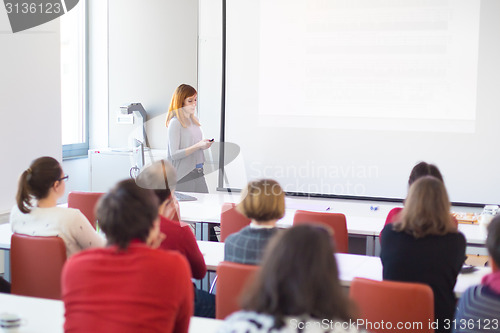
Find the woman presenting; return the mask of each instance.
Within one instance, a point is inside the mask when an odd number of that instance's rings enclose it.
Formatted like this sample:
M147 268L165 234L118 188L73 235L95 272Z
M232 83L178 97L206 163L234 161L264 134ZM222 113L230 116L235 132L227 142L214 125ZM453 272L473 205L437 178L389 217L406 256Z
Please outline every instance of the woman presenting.
M195 115L197 102L197 92L193 87L182 83L174 92L172 97L167 116L166 123L169 139L167 156L169 160L176 169L178 178L176 190L183 192L193 192L208 193L208 190L203 171L203 164L205 160L203 150L210 148L212 142L207 139L202 139L202 133L199 121Z

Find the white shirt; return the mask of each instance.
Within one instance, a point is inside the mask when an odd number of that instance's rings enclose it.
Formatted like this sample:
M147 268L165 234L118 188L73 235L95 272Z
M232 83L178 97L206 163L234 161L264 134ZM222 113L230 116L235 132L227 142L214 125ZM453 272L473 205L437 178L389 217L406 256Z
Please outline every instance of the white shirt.
M237 311L226 318L224 322L218 329L217 333L368 333L362 327L358 327L356 319L348 322L344 322L333 320L319 320L306 316L302 317L288 317L284 318L284 326L278 329L274 327L274 318L270 315L248 311Z
M57 236L62 238L66 246L66 253L68 258L73 254L90 247L101 247L105 245L105 239L98 235L84 215L78 209L59 207L42 208L38 207L33 207L30 213L26 214L22 213L16 205L12 208L10 216L10 221L12 232L22 234L33 236Z

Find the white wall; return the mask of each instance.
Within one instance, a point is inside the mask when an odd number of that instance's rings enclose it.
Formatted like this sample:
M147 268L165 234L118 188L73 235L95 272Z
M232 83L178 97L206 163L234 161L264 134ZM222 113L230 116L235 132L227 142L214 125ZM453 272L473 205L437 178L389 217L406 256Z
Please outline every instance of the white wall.
M146 125L151 148L167 149L167 134L164 124L166 112L173 91L181 82L197 86L197 42L198 0L109 0L109 147L127 147L128 137L134 125L117 125L116 114L121 106L139 102L143 104L150 120Z
M4 6L0 8L0 43L2 50L0 54L0 111L2 118L0 122L0 142L2 142L2 160L0 164L0 214L8 211L14 204L18 178L22 171L28 168L31 161L39 156L47 155L62 160L61 137L60 68L59 23L58 19L26 31L13 34L11 30Z
M63 161L62 166L64 173L70 177L66 183L66 188L65 195L60 198L59 202L67 202L67 197L70 191L89 191L89 158L79 158L75 159L71 159Z

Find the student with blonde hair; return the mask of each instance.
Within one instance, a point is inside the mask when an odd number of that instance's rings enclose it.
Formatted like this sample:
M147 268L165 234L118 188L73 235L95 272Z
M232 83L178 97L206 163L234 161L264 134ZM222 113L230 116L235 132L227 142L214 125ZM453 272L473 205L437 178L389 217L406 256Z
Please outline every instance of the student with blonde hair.
M274 236L278 230L276 226L277 221L283 217L285 212L285 194L278 182L270 179L263 179L249 182L242 192L241 196L242 200L237 206L237 210L251 220L251 224L238 232L228 236L225 242L225 260L245 264L258 264L262 257L264 249L270 238Z
M432 288L434 295L435 317L439 324L438 332L449 332L445 320L452 320L456 301L453 290L459 273L465 259L465 251L466 243L464 235L458 231L457 227L450 213L450 204L446 190L442 181L432 176L424 176L415 181L410 187L400 221L386 225L381 234L381 259L383 267L383 278L389 280L426 283Z

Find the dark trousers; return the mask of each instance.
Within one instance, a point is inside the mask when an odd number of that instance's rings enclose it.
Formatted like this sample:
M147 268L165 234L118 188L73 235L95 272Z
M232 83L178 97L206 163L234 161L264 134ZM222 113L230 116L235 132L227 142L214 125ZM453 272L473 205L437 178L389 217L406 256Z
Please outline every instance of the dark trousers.
M10 293L11 289L11 284L7 281L4 278L0 277L0 292L3 293Z
M194 287L195 298L194 307L194 316L210 318L215 318L215 295L209 293L205 291L198 289Z

